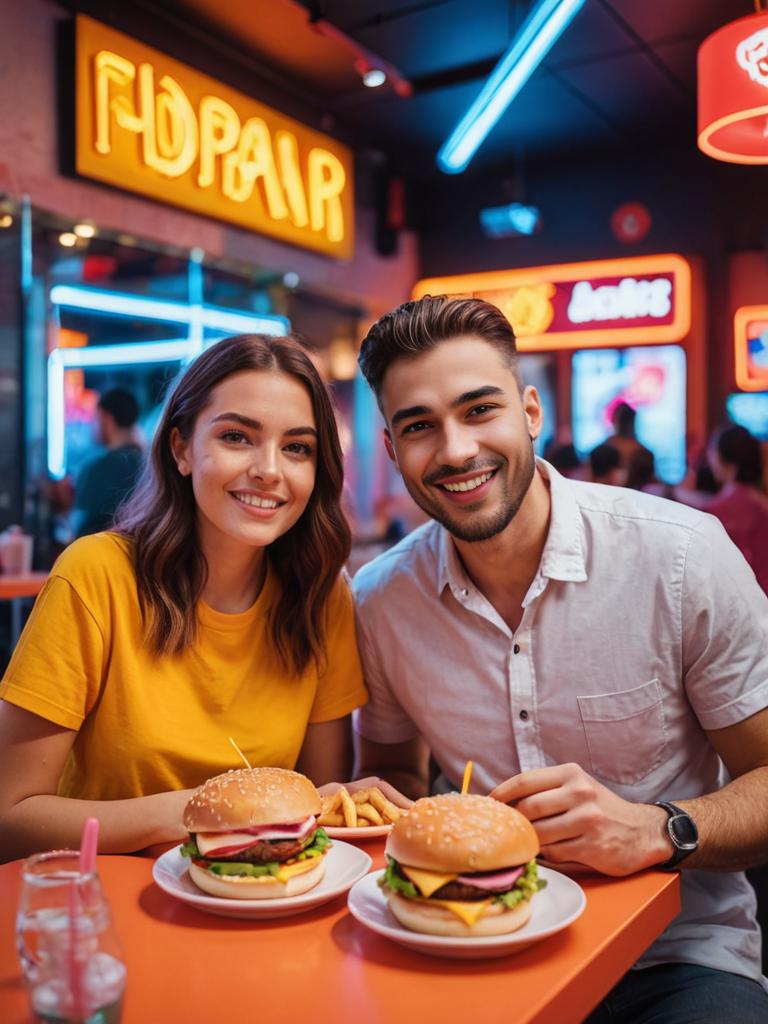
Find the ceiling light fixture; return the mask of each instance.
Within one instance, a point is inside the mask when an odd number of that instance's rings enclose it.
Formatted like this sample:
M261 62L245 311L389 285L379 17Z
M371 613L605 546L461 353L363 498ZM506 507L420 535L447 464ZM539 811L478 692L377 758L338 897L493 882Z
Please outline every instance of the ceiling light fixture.
M399 71L395 66L367 49L335 25L320 15L318 4L311 4L308 19L310 26L319 34L335 42L354 56L354 65L366 86L374 88L387 81L396 95L402 98L410 98L413 93L413 86ZM373 82L366 81L365 76L367 71L371 72L378 71L378 75L373 76ZM292 1L306 12L306 7L297 0ZM378 78L383 74L385 78Z
M78 239L77 235L72 232L64 232L59 235L58 242L64 247L74 247L77 243Z
M508 49L490 75L478 96L439 151L437 157L438 166L446 173L460 173L466 168L479 147L515 97L523 87L559 37L583 5L586 0L540 0L521 27Z
M375 88L380 86L386 82L386 75L384 71L377 67L371 67L362 74L362 80L364 85L369 88Z
M530 236L540 228L541 218L539 209L533 206L515 202L502 207L486 208L481 210L479 216L482 229L485 235L492 238L499 238L519 236Z
M89 239L94 237L96 233L96 229L95 226L87 222L80 222L74 226L73 231L76 236L83 239Z
M768 120L768 12L762 10L725 25L705 39L698 50L698 147L706 154L721 161L744 164L768 164L768 136L765 131Z

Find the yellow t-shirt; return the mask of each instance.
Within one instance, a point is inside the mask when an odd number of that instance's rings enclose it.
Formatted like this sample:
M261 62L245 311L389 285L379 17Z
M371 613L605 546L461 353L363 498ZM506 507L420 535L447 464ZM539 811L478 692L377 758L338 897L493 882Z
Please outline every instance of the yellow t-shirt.
M327 621L327 666L321 676L312 663L301 678L287 676L276 659L266 627L267 611L279 594L279 584L270 570L256 604L241 614L223 614L199 603L197 641L180 655L155 657L144 642L129 541L113 533L100 533L77 540L59 558L41 592L0 685L0 697L63 727L79 730L59 785L59 795L97 800L126 798L199 785L207 778L240 764L228 738L232 736L253 765L295 766L308 724L338 719L366 701L355 638L353 606L347 582L339 578L330 598Z

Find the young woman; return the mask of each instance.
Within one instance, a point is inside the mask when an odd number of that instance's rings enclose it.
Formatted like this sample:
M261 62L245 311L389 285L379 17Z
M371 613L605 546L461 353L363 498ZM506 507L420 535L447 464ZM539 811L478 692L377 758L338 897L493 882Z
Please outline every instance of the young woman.
M114 530L75 541L59 558L35 606L0 687L0 859L11 859L46 847L77 846L84 817L100 818L102 852L129 852L184 836L180 818L190 791L208 777L240 764L228 737L233 737L252 764L296 767L319 784L350 776L349 715L366 700L355 642L352 603L341 570L349 551L350 533L341 511L342 463L333 410L323 382L296 339L250 336L225 339L197 357L175 387L158 427L145 477Z

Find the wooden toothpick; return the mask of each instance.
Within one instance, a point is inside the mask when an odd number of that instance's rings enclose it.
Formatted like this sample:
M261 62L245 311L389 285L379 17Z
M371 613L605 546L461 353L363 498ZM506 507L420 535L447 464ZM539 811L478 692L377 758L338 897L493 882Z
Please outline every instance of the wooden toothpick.
M248 760L237 744L233 737L229 736L229 741L248 769L252 769L252 767Z

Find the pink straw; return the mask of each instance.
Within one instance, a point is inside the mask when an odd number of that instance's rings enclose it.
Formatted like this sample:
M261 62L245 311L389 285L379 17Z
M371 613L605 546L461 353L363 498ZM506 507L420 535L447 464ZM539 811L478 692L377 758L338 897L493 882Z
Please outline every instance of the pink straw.
M85 1013L82 972L78 957L78 925L79 903L77 887L77 880L73 879L69 888L69 929L68 962L70 989L73 1003L74 1015L77 1019L85 1019Z
M82 972L83 966L78 955L78 918L80 911L80 904L77 879L73 879L70 887L69 900L69 937L68 960L70 987L75 1014L78 1019L84 1019L86 1015L86 1008L84 1004L83 979ZM91 874L95 869L99 829L99 820L90 816L84 822L81 838L79 860L80 876Z
M90 817L85 820L81 836L79 866L81 874L87 874L92 873L95 869L99 830L99 820L93 817Z

